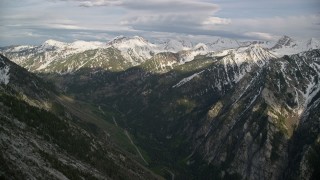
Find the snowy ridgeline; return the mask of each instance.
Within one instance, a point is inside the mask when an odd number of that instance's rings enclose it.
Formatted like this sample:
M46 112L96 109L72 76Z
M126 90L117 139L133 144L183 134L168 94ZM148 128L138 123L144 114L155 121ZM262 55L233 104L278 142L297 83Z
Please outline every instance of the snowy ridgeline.
M153 43L139 36L127 37L119 36L108 42L88 41L76 41L72 43L67 43L54 40L51 39L46 41L40 46L15 46L4 50L4 52L24 52L32 49L40 52L51 51L53 50L65 55L79 53L89 50L110 48L108 47L114 47L121 51L124 55L135 55L136 58L149 59L154 53L165 52L171 52L176 53L182 51L188 51L192 54L204 54L204 52L216 52L229 49L233 49L253 45L258 45L266 49L279 56L295 54L307 50L320 48L320 42L318 39L312 38L308 40L296 40L287 36L283 36L277 41L269 42L271 41L239 41L234 39L215 37L207 42L202 43L195 40L180 40L174 39L160 40ZM187 57L186 61L190 61Z
M203 55L216 54L215 56L232 54L236 55L234 59L238 66L244 62L251 61L259 66L263 66L265 63L264 61L274 57L280 57L284 55L296 54L308 50L320 48L320 41L314 38L304 41L298 41L286 36L280 38L277 42L261 41L239 41L232 39L217 37L219 39L209 39L203 43L188 39L183 40L169 39L162 41L150 42L139 36L129 37L120 36L108 42L101 42L93 41L89 42L83 41L76 41L72 43L67 43L54 40L47 40L42 45L36 46L14 46L1 48L0 52L14 62L27 69L34 72L44 72L71 73L76 71L85 65L89 67L101 67L101 63L105 65L104 68L113 69L117 66L120 70L139 65L150 59L161 52L167 52L176 53L180 65L194 60L196 56ZM109 59L116 59L121 56L121 61L113 63L110 67ZM242 78L243 72L240 72L240 76L235 80L238 81ZM70 61L66 62L67 59L70 58ZM171 64L164 66L172 66Z
M2 66L4 67L0 67L0 84L5 84L6 86L9 82L10 77L9 74L10 67L6 65ZM3 60L0 56L0 63L1 64L5 64L2 62L1 61L4 61Z

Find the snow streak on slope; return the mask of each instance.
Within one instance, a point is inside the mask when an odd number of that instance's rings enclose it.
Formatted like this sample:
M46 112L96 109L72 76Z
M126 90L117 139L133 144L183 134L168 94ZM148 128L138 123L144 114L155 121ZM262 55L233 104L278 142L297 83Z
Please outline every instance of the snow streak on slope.
M287 56L283 58L280 58L274 63L277 66L271 67L275 69L278 74L278 78L276 78L274 84L277 88L278 93L282 95L287 93L292 99L286 103L288 108L292 110L299 116L303 115L310 104L313 100L316 95L320 92L320 86L319 82L320 78L320 71L319 50L312 50L293 55Z
M171 87L174 88L179 87L183 85L194 78L198 76L205 71L203 70L190 76L183 79L175 85Z
M1 57L0 57L0 65L3 65L5 65L1 67L1 66L0 67L0 84L4 84L7 85L9 83L10 77L9 73L10 67L5 64L3 63L5 62L1 62L2 61L3 61Z
M308 84L306 89L306 93L304 94L303 95L305 99L304 107L308 107L307 106L320 90L320 85L313 80L313 81L310 82L310 84Z
M307 86L305 93L304 95L303 93L304 99L305 97L305 102L304 107L307 107L308 105L312 100L320 91L320 81L319 83L320 77L320 65L315 61L318 59L315 59L313 63L312 63L310 67L314 69L313 70L318 74L316 76L312 78L312 79ZM302 52L301 54L303 56L304 56ZM319 61L318 63L320 63Z
M9 70L10 70L9 66L7 66L3 68L0 68L0 84L2 83L6 85L9 83L10 76L9 75Z

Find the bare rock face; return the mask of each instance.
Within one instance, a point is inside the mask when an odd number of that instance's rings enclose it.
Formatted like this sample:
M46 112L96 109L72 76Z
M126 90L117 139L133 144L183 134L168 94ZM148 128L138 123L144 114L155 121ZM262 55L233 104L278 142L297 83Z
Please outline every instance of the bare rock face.
M307 160L312 153L320 153L311 144L318 144L317 138L320 132L318 128L319 117L313 114L315 109L319 104L319 88L320 68L318 58L320 54L318 50L313 51L273 60L271 60L259 69L256 74L245 76L241 79L239 83L234 85L234 91L230 91L226 93L226 97L214 103L208 111L203 124L196 132L196 138L194 138L195 150L200 153L207 162L219 168L224 173L220 174L222 178L227 174L236 175L244 179L278 179L283 177L290 170L292 159L292 155L289 149L300 149L299 161L294 163L296 167L299 177L303 179L310 179L316 173L308 164L310 160ZM301 133L308 133L313 133L310 143L302 143L304 148L298 148L294 145ZM241 93L237 90L243 87L245 87ZM310 127L311 124L315 125L314 129ZM307 130L307 126L312 129Z

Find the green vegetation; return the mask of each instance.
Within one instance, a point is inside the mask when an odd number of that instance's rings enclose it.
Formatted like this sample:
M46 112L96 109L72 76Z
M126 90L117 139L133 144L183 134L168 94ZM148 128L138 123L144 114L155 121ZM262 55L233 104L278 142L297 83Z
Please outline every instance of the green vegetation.
M64 116L65 115L65 111L64 107L60 104L56 102L53 102L52 104L51 111L55 114L59 116Z
M80 101L76 101L69 97L63 96L57 97L62 105L58 103L53 103L52 110L56 114L64 115L64 112L68 112L72 114L77 118L80 118L82 121L76 123L84 129L92 133L96 136L103 138L107 138L115 145L121 149L132 154L132 155L136 156L137 154L135 147L134 147L126 136L123 129L115 125L112 119L115 118L115 121L120 121L122 119L119 113L112 112L111 109L105 106L101 107L95 107L94 105ZM141 158L136 158L139 160Z
M277 119L274 119L274 124L277 128L278 129L282 132L281 133L288 136L288 131L286 127L285 122L288 119L285 117L286 116L276 111L271 108L269 108L269 112L270 111L277 116Z

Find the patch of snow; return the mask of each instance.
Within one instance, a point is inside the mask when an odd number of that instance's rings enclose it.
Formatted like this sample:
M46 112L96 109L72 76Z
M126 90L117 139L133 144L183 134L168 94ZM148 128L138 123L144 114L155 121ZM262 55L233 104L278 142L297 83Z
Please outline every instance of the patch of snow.
M244 68L241 72L237 73L235 73L234 78L235 83L237 83L245 76L247 72L246 72Z
M223 60L224 64L223 62L225 72L228 82L231 82L229 76L228 70L227 66L228 62L226 58L224 58Z
M93 41L89 42L85 41L76 41L74 42L69 44L69 46L72 50L73 49L77 50L73 52L83 52L87 50L98 49L98 48L102 48L106 46L103 42Z
M193 58L198 55L204 55L208 53L208 48L205 44L201 43L198 43L194 48L194 49L187 51L186 51L183 53L181 53L180 60L180 64L185 64L183 63L189 62L195 59Z
M206 45L203 43L198 43L194 48L195 50L202 51L208 51L208 49L207 45Z
M316 78L313 78L313 82L312 80L307 86L306 92L303 95L303 96L305 100L305 101L304 107L308 107L307 106L318 92L320 91L320 87L318 82L317 84L314 79Z
M83 52L89 50L109 47L102 42L94 41L76 41L71 43L67 43L54 40L50 39L50 40L45 41L39 48L40 51L54 48L61 56L65 56L71 54Z
M260 71L262 70L258 71L256 75L253 77L252 78L248 84L244 89L241 89L241 93L242 92L236 100L235 100L233 104L238 102L246 92L249 88L250 87L252 86L254 81L256 81L259 76L260 76Z
M222 57L228 55L230 52L230 50L222 50L224 51L219 51L212 54L212 57Z
M283 75L285 82L285 83L289 85L290 83L286 80L291 78L287 77L287 76L285 72L286 68L286 67L285 63L281 61L278 61L281 63L281 67L280 70Z
M262 88L261 86L258 93L258 94L255 95L249 104L246 110L245 111L256 101L257 97L261 94Z
M6 67L0 68L0 84L2 83L6 85L9 83L10 77L9 73L10 67L8 66L4 66Z
M317 78L317 77L313 77L313 79L308 85L306 91L305 95L304 93L303 95L305 99L305 107L307 107L307 106L317 94L318 93L320 92L320 84L318 81L317 84L315 78ZM313 63L314 68L317 73L317 74L319 80L320 74L320 65L319 65L315 63Z
M171 87L174 88L179 87L183 85L197 76L198 76L205 71L203 70L190 76L183 79L175 85Z
M16 46L7 50L8 52L10 50L12 52L18 52L33 48L36 46L22 45L20 46Z

